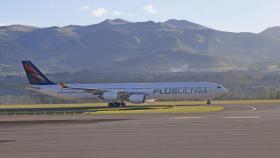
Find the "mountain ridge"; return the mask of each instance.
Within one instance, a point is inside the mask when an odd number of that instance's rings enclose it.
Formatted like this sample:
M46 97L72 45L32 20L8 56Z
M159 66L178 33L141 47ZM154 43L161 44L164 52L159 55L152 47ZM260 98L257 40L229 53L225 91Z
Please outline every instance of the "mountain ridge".
M0 26L0 75L15 74L22 73L20 60L31 60L48 72L60 72L67 71L71 72L83 70L98 71L113 71L141 72L148 70L153 72L164 71L188 71L192 70L199 71L215 70L219 71L234 70L241 68L248 67L252 64L271 61L277 61L280 57L280 27L269 28L260 33L238 33L221 31L210 28L184 20L171 19L164 22L155 22L151 21L143 22L132 22L121 19L108 19L96 24L84 26L74 25L70 25L62 27L37 27L20 25Z

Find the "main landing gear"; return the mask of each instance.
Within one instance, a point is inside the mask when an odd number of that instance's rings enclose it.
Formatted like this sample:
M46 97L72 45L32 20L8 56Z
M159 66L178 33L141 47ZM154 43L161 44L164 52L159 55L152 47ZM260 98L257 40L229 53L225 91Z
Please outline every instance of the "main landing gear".
M123 102L109 102L108 105L108 107L124 107L127 105Z
M211 105L211 99L207 99L207 105Z

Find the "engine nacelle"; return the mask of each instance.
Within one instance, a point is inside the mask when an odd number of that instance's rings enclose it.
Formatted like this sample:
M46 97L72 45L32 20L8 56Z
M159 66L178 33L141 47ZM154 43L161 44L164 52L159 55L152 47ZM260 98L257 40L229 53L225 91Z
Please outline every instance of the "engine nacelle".
M133 94L128 97L128 101L132 103L144 103L145 101L145 95L143 94Z
M102 96L104 100L110 101L114 101L118 100L118 92L112 92L108 91L110 92L104 92Z

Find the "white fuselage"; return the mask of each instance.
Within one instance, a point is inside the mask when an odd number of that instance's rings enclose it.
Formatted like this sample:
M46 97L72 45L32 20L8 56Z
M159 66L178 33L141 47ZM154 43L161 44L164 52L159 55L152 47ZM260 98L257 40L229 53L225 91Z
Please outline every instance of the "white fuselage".
M167 83L106 83L84 84L67 84L67 86L78 89L73 89L63 88L59 85L39 85L29 86L28 89L47 95L63 99L71 100L84 99L90 99L94 98L98 99L98 96L94 95L94 94L84 90L78 90L81 89L97 89L114 92L113 91L119 92L120 91L124 92L137 93L145 94L147 100L148 99L173 100L198 100L198 99L202 100L219 96L227 92L227 90L221 85L216 83L204 82L169 82Z

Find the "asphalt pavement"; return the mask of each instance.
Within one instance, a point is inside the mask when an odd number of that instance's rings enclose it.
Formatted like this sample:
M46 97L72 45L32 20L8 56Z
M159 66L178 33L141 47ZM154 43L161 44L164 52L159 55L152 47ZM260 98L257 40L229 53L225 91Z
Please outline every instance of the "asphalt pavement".
M51 158L55 157L64 158L104 158L132 158L155 157L166 158L182 157L201 158L246 158L250 157L259 158L279 158L280 154L280 105L226 105L224 111L220 112L189 114L147 114L125 115L57 115L13 116L0 116L0 153L2 158Z

